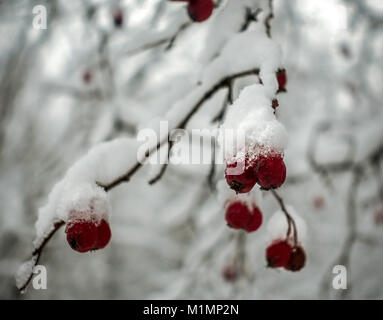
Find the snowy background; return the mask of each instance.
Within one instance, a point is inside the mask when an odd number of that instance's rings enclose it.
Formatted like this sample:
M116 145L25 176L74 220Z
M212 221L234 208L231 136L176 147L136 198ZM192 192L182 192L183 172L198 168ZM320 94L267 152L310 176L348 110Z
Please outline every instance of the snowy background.
M208 184L210 165L170 165L162 179L152 186L147 183L159 169L155 166L145 166L132 177L131 181L110 191L112 241L104 250L80 255L67 245L63 229L58 232L46 247L40 263L47 267L48 290L35 290L31 286L23 296L16 290L14 275L22 261L30 256L36 232L35 226L39 208L46 204L50 191L72 165L99 143L122 137L134 142L137 131L170 116L180 117L168 112L194 90L199 82L208 83L215 75L242 65L257 67L260 58L252 54L252 44L245 41L229 52L230 59L214 65L217 57L229 54L222 48L241 32L264 31L264 21L268 13L268 0L220 0L210 19L202 23L191 23L183 3L157 0L95 1L52 1L0 0L0 299L144 299L148 298L255 299L322 299L383 298L383 170L381 165L383 156L383 2L379 0L273 0L274 17L271 21L271 38L282 47L282 63L288 74L287 93L278 94L278 119L287 129L289 140L285 153L287 180L279 191L283 198L305 221L307 234L304 244L308 258L306 267L299 273L291 273L265 268L264 250L270 241L266 223L278 209L278 205L268 192L258 192L257 197L264 216L264 223L257 232L245 236L226 227L222 199ZM215 128L211 121L221 109L227 92L220 89L190 120L186 128ZM103 166L110 167L136 157L136 151L122 145L104 156ZM339 264L346 265L348 272L348 290L333 290L331 283L333 278L332 267ZM48 30L34 30L32 8L42 3L48 10ZM235 281L224 279L221 272L240 258L243 270ZM237 79L232 86L235 99L242 88L259 81L257 75ZM125 15L122 28L113 27L112 11L119 6ZM256 22L246 23L246 7L253 12L261 9ZM93 75L89 84L83 82L83 73L89 69ZM217 181L223 177L223 167L217 166L215 174Z

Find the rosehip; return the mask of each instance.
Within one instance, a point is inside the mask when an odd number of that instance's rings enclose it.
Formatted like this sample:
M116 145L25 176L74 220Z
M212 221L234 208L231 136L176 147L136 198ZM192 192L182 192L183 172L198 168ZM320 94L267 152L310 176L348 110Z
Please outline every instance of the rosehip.
M302 247L299 246L294 248L293 247L288 263L283 267L287 270L295 272L300 270L305 266L306 256L305 252Z
M96 226L94 222L92 221L77 220L68 223L65 231L67 235L67 240L72 249L82 253L90 250L94 248L96 244L98 235L98 231Z
M271 154L266 156L262 155L258 157L256 161L255 170L256 175L258 184L264 189L267 190L280 187L284 182L286 178L286 168L282 156L278 155Z
M214 5L213 1L211 0L189 0L188 7L188 13L190 17L193 21L200 22L207 20L211 15L213 11Z
M103 219L102 219L100 223L97 227L97 240L94 248L93 249L95 250L104 248L109 242L111 238L111 232L110 227L108 222Z
M277 79L279 87L278 90L278 92L282 92L286 91L287 77L286 70L284 69L279 69L276 74Z
M243 172L240 174L234 175L236 174L230 174L231 170L235 171L238 165L238 170L241 170L240 164L236 162L228 164L225 171L225 177L228 185L232 189L238 193L246 193L250 191L254 186L257 182L257 178L254 169L254 163L248 164L248 161L245 161Z
M272 108L275 109L279 106L278 100L277 99L273 99L272 102Z
M231 227L235 229L242 229L248 232L252 232L257 230L261 226L262 222L262 215L261 211L257 207L252 210L250 210L246 204L239 201L237 201L230 204L227 208L225 217L227 224Z
M266 259L268 267L275 268L277 268L285 266L289 261L291 255L292 249L291 247L286 241L282 240L278 240L270 245L266 250Z
M119 8L118 8L114 10L113 15L113 19L115 27L119 27L118 28L122 26L123 22L124 19L122 10Z

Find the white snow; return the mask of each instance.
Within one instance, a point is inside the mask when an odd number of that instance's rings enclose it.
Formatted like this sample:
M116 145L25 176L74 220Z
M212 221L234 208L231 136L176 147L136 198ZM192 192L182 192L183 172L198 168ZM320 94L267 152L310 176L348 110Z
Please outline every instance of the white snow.
M254 30L251 30L237 34L229 40L218 57L205 69L202 80L203 83L212 83L217 79L222 78L228 75L258 68L260 69L260 76L266 89L265 92L266 96L272 98L278 88L278 83L274 74L281 65L281 59L282 55L280 46L274 41L266 36L261 26L257 26Z
M97 217L106 219L111 212L107 193L99 186L95 183L108 183L120 176L131 166L137 161L137 142L131 138L120 138L112 141L99 144L92 149L82 158L75 163L67 172L63 179L54 186L49 196L48 201L39 211L39 215L36 225L37 236L34 242L36 246L51 228L54 221L60 220L67 221L69 213L74 212L82 212L84 217L89 214L96 215Z
M231 107L229 106L225 120L221 127L219 139L220 144L224 149L224 153L225 159L229 162L242 157L246 153L251 152L252 157L261 152L272 151L282 153L287 144L287 133L283 125L276 119L271 106L271 100L267 98L265 86L258 84L254 84L243 89L238 98ZM239 139L228 139L229 135L233 133L245 138Z
M32 275L34 266L35 266L37 257L35 256L34 256L29 260L20 265L15 275L16 285L17 288L21 289L29 278Z

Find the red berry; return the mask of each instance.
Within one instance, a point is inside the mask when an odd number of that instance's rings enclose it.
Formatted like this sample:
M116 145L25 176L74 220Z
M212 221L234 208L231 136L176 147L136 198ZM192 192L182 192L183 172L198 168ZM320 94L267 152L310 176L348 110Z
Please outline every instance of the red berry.
M286 70L284 69L279 69L276 74L279 87L278 90L278 92L281 92L286 91L287 77Z
M207 20L211 15L213 11L214 5L213 1L211 0L189 0L188 7L188 13L190 17L193 21L200 22Z
M121 27L124 19L122 10L120 8L116 8L113 13L113 17L114 25L117 27Z
M294 248L293 247L288 263L283 267L287 270L295 272L300 270L305 266L306 256L304 249L299 246Z
M275 109L279 106L278 100L277 99L273 99L272 102L272 108Z
M270 245L266 250L266 258L268 267L275 268L277 268L285 266L289 261L291 255L292 249L291 247L286 241L282 240L278 240Z
M251 211L246 204L239 201L237 201L230 204L227 208L225 217L227 224L231 227L235 229L242 229L248 232L252 232L257 230L261 226L262 222L262 215L261 211L257 207L252 210Z
M255 231L261 226L263 218L262 213L258 207L257 207L255 208L254 208L250 215L250 217L245 227L245 229L247 232L251 232Z
M104 248L109 242L111 238L111 230L108 222L103 219L102 219L100 223L97 227L97 239L95 247L92 249L96 249L95 250Z
M258 157L256 161L255 170L256 175L258 184L264 189L267 190L280 187L284 182L286 178L286 168L282 156L278 155L271 154L266 156L262 155Z
M228 185L232 189L238 193L248 193L254 186L257 182L257 178L254 169L254 162L249 164L246 158L245 164L236 162L227 164L225 172L225 177ZM240 173L238 174L231 174L233 173Z
M67 235L67 240L72 249L81 252L86 252L94 248L97 241L98 233L95 223L92 221L77 220L68 223L65 231Z

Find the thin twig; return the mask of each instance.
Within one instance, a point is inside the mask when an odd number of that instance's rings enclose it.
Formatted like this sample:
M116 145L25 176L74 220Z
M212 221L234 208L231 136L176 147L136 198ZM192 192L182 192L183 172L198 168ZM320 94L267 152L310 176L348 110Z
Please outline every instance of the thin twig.
M53 236L65 223L65 222L61 220L53 224L53 229L49 231L49 233L45 236L43 240L34 250L29 261L34 261L34 265L31 268L32 272L33 270L33 267L37 265L41 257L43 251L46 245ZM26 280L20 287L19 285L18 289L21 293L22 292L24 291L32 279L33 277L33 271Z
M279 204L281 209L285 215L287 220L288 228L286 236L288 240L291 236L291 232L293 233L294 245L294 247L296 247L298 243L298 234L295 222L287 210L283 200L278 194L276 190L272 189L271 192L272 194Z
M255 74L259 74L259 68L249 70L233 74L225 77L219 81L203 94L200 98L185 116L181 122L174 129L184 129L192 117L206 101L210 99L216 92L224 87L233 80L237 78ZM167 137L160 141L154 146L146 151L143 159L137 163L124 174L117 178L111 182L105 184L105 183L98 182L96 183L106 191L110 190L122 183L130 181L131 176L135 174L142 166L145 159L149 157L165 143L170 140L170 132Z
M271 38L271 20L272 20L274 16L273 11L273 5L272 0L269 0L269 13L266 18L264 23L265 25L266 33L269 38Z

